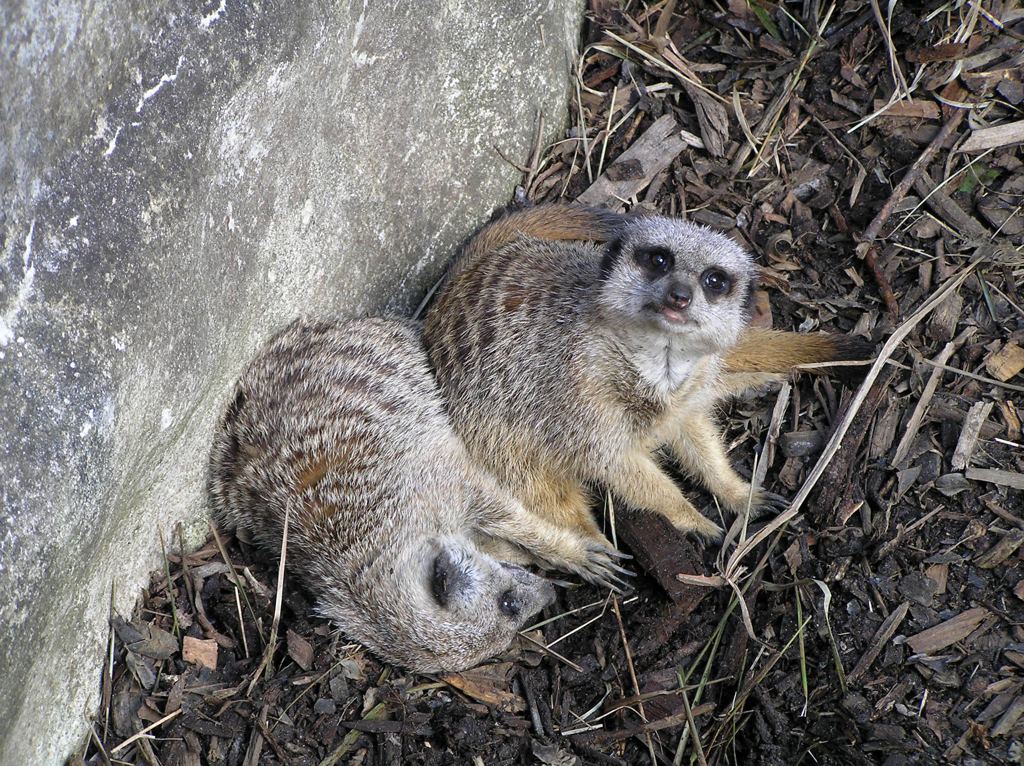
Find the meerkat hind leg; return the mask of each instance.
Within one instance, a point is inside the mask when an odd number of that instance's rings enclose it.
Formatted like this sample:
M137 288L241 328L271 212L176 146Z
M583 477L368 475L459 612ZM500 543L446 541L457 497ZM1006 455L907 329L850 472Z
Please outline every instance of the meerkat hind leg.
M720 540L724 532L719 526L701 514L683 494L679 488L650 455L635 450L624 459L603 479L612 492L633 508L657 512L667 517L672 524L682 531L695 533L707 539Z
M610 543L602 532L594 518L592 511L592 496L581 483L550 476L538 477L522 492L517 494L527 509L560 527L574 530L583 535L589 536L611 548Z
M720 430L707 413L691 412L686 415L686 427L677 429L676 433L667 445L673 455L687 472L704 484L711 493L729 510L737 513L761 506L769 499L764 492L756 488L752 490L751 485L736 472L726 455L723 438Z

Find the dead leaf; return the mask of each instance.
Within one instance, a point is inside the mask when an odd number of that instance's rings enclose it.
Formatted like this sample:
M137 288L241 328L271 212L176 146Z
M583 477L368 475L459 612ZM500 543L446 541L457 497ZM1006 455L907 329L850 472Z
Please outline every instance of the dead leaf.
M481 666L458 673L441 674L440 679L471 697L489 705L493 705L502 710L520 712L526 709L525 700L508 690L509 682L513 669L513 664L507 662Z

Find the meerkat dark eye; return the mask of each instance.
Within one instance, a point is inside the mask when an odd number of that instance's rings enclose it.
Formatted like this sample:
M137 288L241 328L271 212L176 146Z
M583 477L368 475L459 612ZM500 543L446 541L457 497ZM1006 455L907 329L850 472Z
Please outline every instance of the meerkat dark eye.
M638 264L646 270L660 274L665 274L673 269L675 262L674 256L671 251L666 248L660 247L641 248L636 253L635 258Z
M502 613L510 617L515 618L520 615L520 605L511 589L502 594L499 600L499 607Z
M728 293L732 286L732 280L730 276L720 269L713 268L706 271L702 276L702 283L706 292L713 296L722 296Z

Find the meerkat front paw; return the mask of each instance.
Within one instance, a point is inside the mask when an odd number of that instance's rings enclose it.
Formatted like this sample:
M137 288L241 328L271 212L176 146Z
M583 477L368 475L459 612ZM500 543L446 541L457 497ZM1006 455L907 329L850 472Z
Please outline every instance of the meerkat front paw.
M751 489L751 484L742 481L742 488L727 497L715 496L727 510L737 514L750 514L754 516L759 516L765 513L779 513L789 506L789 500L778 494L759 488Z
M542 567L558 569L578 575L590 583L606 587L620 593L630 587L623 577L631 577L635 574L621 566L618 562L632 558L616 549L598 530L592 533L562 528L551 524L542 518L534 517L530 526L532 535L515 539Z
M634 577L634 573L620 565L620 561L628 560L632 557L615 549L607 539L602 536L579 534L573 534L571 543L560 546L562 555L545 557L552 566L578 575L590 583L608 588L618 593L622 593L631 587L623 577Z
M668 512L663 511L663 515L680 531L689 534L693 534L707 542L720 542L724 537L724 530L718 525L703 515L687 499L681 498L681 507L675 508Z
M708 519L702 515L698 514L696 518L691 519L687 519L681 523L674 521L674 526L681 531L689 534L693 534L699 537L706 542L720 542L724 537L724 531L722 527Z
M635 573L621 566L617 562L633 558L613 548L598 540L589 540L585 546L586 553L584 560L576 572L587 581L600 586L607 587L617 593L622 593L633 588L623 577L634 577Z
M769 493L759 488L752 488L751 483L744 480L737 473L730 476L719 476L715 486L709 488L712 494L723 509L735 514L742 514L759 509L770 502Z

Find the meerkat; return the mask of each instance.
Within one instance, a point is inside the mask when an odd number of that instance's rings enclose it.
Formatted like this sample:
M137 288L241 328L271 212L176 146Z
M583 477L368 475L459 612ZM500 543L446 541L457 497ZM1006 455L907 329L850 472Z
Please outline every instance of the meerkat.
M482 229L458 255L426 319L424 340L454 427L475 459L536 516L605 541L591 513L594 487L606 489L633 508L662 513L679 529L712 539L721 536L721 528L698 511L662 467L662 449L732 513L776 500L740 477L728 460L713 409L725 398L789 373L794 365L865 357L864 343L844 337L755 330L749 326L749 300L756 280L752 257L730 238L692 223L661 217L635 217L568 205L548 205L513 212Z
M218 427L209 462L208 489L215 522L270 553L280 553L286 516L288 520L286 568L316 598L317 610L385 660L418 672L458 671L505 650L527 620L553 599L552 583L497 555L543 562L613 586L619 582L615 553L593 540L536 519L471 461L448 421L422 345L419 326L411 321L380 319L300 319L274 337L242 374Z

